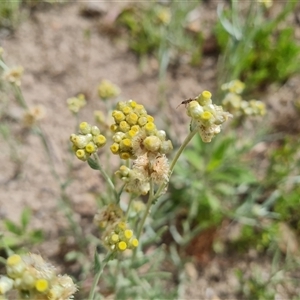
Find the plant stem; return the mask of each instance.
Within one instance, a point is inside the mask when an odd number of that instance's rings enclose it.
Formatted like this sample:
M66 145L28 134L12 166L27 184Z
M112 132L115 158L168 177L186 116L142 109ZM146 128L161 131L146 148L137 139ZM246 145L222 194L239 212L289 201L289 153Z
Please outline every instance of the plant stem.
M125 219L127 220L129 214L130 208L130 207L132 203L135 198L136 197L130 197L130 200L129 200L125 215Z
M101 264L99 269L97 273L94 278L93 282L92 287L89 294L88 300L93 300L95 295L96 289L97 286L104 269L109 260L109 259L112 254L113 253L108 253L106 257Z
M96 154L98 153L94 153L93 155L97 163L98 167L98 169L110 187L115 197L117 203L119 203L119 199L120 199L119 195L116 189L114 184L111 179L102 167L100 163L100 160L98 155Z
M140 237L146 220L148 215L150 211L150 208L154 201L155 200L160 197L161 194L164 188L166 187L167 183L162 183L156 193L154 195L154 188L153 183L154 182L150 181L150 186L149 197L144 215L141 221L140 226L138 229L137 236L138 241ZM188 144L197 132L199 128L196 128L192 131L191 131L182 144L178 150L170 166L170 177L172 173L177 161L184 150ZM136 254L137 249L135 249L132 257L132 261L134 261Z
M8 71L9 69L9 67L3 62L4 61L0 59L0 66L4 71Z
M28 106L25 100L21 90L20 87L15 84L12 83L13 88L17 99L22 107L28 110Z
M16 98L19 102L22 107L28 109L28 107L21 91L20 87L13 83L10 84L12 85L15 93ZM10 68L6 65L2 59L0 59L0 66L4 71L8 71Z
M147 217L150 211L150 208L152 204L154 199L155 199L153 193L153 183L151 179L150 182L150 188L149 197L146 208L144 215L140 223L140 225L138 229L137 236L138 241L140 237L145 223Z
M170 176L171 176L175 166L180 156L188 144L192 139L197 132L198 130L197 126L193 131L191 131L182 144L178 150L176 154L171 163L170 168ZM163 190L167 185L167 183L165 182L163 183L162 183L153 197L153 200L157 199L161 194Z

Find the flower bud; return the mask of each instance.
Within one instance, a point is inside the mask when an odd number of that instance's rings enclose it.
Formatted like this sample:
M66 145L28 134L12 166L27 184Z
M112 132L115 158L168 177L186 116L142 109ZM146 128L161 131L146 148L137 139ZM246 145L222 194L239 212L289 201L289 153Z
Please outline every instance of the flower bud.
M158 152L158 151L160 148L162 143L160 139L156 136L149 136L144 139L143 144L148 151L154 152Z
M81 122L79 126L79 129L82 134L87 134L91 133L91 127L92 129L91 125L86 122Z

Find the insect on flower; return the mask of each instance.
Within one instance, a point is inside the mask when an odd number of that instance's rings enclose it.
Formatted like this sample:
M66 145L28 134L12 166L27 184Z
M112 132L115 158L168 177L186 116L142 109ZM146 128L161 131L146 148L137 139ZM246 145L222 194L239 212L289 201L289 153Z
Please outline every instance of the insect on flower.
M186 99L179 104L176 108L176 110L179 106L184 104L186 108L186 106L187 104L196 99L197 98L188 98L190 99Z

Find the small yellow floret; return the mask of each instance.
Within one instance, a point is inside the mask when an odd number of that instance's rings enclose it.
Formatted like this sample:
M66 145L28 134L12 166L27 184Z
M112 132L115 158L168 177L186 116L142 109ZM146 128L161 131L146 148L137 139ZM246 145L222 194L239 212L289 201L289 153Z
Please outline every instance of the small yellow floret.
M151 132L155 131L156 127L154 123L153 122L149 122L144 126L145 130L149 133L153 133Z
M156 136L147 136L143 142L143 146L144 145L146 149L152 152L154 152L158 151L161 145L161 140Z
M135 136L137 132L131 129L131 130L128 131L128 134L130 138L134 137Z
M123 139L120 143L120 149L123 150L128 150L130 149L132 144L131 145L131 140L127 138L125 139Z
M213 116L212 113L208 112L210 111L206 111L201 114L201 119L206 121L210 120Z
M138 115L132 112L133 113L131 113L126 116L126 120L128 123L129 124L132 126L136 124L138 120Z
M81 149L78 149L75 154L76 154L77 158L82 159L86 159L86 154L85 150Z
M124 165L122 165L119 169L119 171L116 171L123 177L127 177L129 174L130 169L126 166Z
M119 240L119 235L117 234L113 234L111 237L111 242L113 243L117 243Z
M136 101L130 101L130 104L132 108L135 108L137 105Z
M94 140L93 138L95 144L99 147L100 147L106 144L106 137L103 135L100 134L96 136L95 135Z
M131 245L134 247L138 247L139 244L138 239L134 238L136 239L134 239L131 241Z
M130 153L127 152L123 152L119 154L120 158L124 160L126 160L130 158L131 157Z
M138 123L140 126L144 126L147 122L147 117L145 116L143 116L138 119Z
M114 111L112 115L113 116L116 123L120 123L121 121L125 120L125 115L120 111Z
M113 154L117 154L119 150L119 144L115 143L113 143L110 148L110 149Z
M150 115L147 115L147 121L150 122L154 122L154 117Z
M116 132L118 130L118 126L116 124L112 124L110 127L111 131Z
M21 256L20 256L16 254L15 254L13 255L12 255L8 258L6 262L7 266L14 266L18 264L22 261Z
M137 133L140 129L140 126L139 125L135 125L131 127L131 131L132 130Z
M212 98L211 100L212 94L208 91L203 91L196 99L199 103L200 105L204 106L212 103Z
M212 95L209 91L203 91L201 95L204 99L211 99Z
M85 148L86 152L91 153L92 153L96 152L96 148L94 144L92 143L88 143L86 147Z
M130 129L130 125L125 121L121 121L119 125L121 131L124 132L128 132Z
M37 291L42 293L48 290L49 286L49 284L47 280L45 279L38 279L35 284L35 287Z
M119 242L118 246L119 250L123 251L127 249L127 245L126 242L122 241L120 242Z
M132 112L132 108L128 106L124 106L126 107L122 108L123 113L126 115Z
M91 125L86 122L81 122L79 126L79 128L81 132L81 133L86 134L90 133L91 131Z
M124 231L124 236L127 238L125 239L130 239L133 235L133 234L132 230L127 229L127 230Z

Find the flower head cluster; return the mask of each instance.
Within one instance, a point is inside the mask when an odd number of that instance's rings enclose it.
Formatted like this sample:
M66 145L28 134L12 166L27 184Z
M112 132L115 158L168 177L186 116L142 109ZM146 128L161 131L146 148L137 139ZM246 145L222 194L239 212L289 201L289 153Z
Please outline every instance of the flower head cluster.
M79 134L71 134L70 139L73 144L73 149L78 159L85 161L89 158L91 154L95 153L98 149L99 148L103 147L106 143L106 139L104 135L100 134L100 129L96 126L92 126L88 123L86 122L82 122L79 126Z
M156 126L154 123L154 118L150 115L148 115L143 105L139 104L132 100L125 102L119 102L116 109L112 113L115 123L111 126L111 130L114 132L113 139L114 142L110 148L113 154L118 154L123 159L135 158L138 156L147 152L159 153L163 153L165 154L172 150L172 145L170 140L167 141L165 132L161 130L157 130Z
M171 19L171 12L169 8L165 7L161 7L157 12L157 14L156 16L159 23L164 25L168 25L170 23Z
M263 116L266 112L266 108L264 103L258 100L252 100L248 101L241 99L243 98L239 95L243 92L245 84L238 80L234 80L230 82L222 85L222 89L228 92L223 99L222 104L228 111L238 117L245 116Z
M10 290L14 288L18 291L21 299L44 300L65 300L72 299L74 293L78 290L70 277L66 275L56 275L55 268L51 265L43 260L41 256L33 254L29 254L20 256L15 254L7 258L6 266L7 276L2 276L0 279L0 295L5 295Z
M116 205L112 204L101 209L94 218L94 223L102 229L104 230L102 236L102 240L104 244L110 251L121 252L127 249L135 249L138 245L138 241L135 237L132 230L129 227L127 223L122 220L124 219L122 210Z
M152 155L151 153L146 153L139 156L133 163L132 169L129 168L123 165L120 168L116 173L126 184L124 189L129 193L145 195L149 192L150 188L150 181L158 185L168 182L170 173L169 168L167 157L163 154Z
M19 67L14 67L4 72L3 77L4 80L16 85L19 86L21 85L21 76L23 75L24 69L22 66L17 66Z
M98 96L103 100L105 100L116 97L117 96L120 94L120 89L119 87L108 80L102 80L98 87Z
M68 98L67 101L68 109L73 113L78 113L80 109L86 105L86 100L84 94L80 94L76 97Z
M37 122L45 117L45 108L42 106L35 106L30 108L29 109L29 110L24 113L23 118L23 122L26 127L30 127L32 126Z
M133 235L133 231L127 226L129 225L124 222L119 222L115 224L115 226L104 232L103 239L105 245L112 251L117 251L121 252L126 250L127 249L133 249L137 247L139 243L137 238Z
M115 121L111 128L114 133L113 138L114 142L111 147L112 152L119 155L123 159L134 159L132 170L124 165L116 173L122 180L126 182L125 190L130 193L141 194L146 195L150 189L150 181L156 184L161 184L167 182L169 177L169 166L166 156L173 148L171 141L166 139L166 135L165 131L157 129L152 116L147 114L147 112L143 106L132 100L125 102L119 102L116 110L113 111L112 115Z
M230 113L223 111L222 106L218 106L212 103L211 94L209 91L204 91L197 97L186 105L187 115L192 118L191 123L191 130L195 130L197 127L202 140L207 143L211 141L214 136L221 132L221 126L231 115Z
M244 83L239 80L236 79L222 85L221 88L223 91L227 91L227 92L236 94L240 94L244 91L245 85Z

